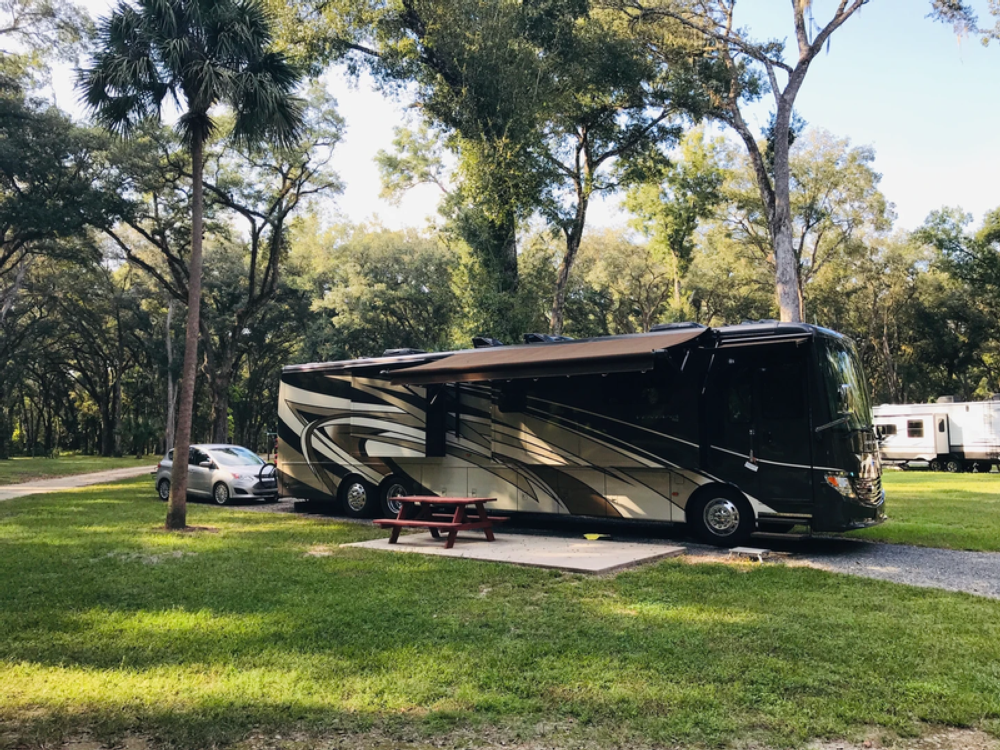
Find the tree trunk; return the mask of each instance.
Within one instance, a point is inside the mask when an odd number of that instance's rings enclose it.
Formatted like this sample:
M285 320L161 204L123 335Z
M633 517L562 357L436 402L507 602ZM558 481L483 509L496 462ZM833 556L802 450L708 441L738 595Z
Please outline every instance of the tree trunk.
M115 380L113 386L111 414L111 444L112 454L115 458L123 456L122 442L122 397L121 376L120 372L116 372Z
M184 357L180 386L180 402L178 412L171 477L171 490L165 525L167 529L177 530L186 528L186 502L188 478L188 454L190 448L200 320L200 303L202 280L203 188L203 140L197 132L193 135L191 148L192 164L192 242L189 270L189 288Z
M176 415L177 386L173 378L173 354L171 326L174 308L176 302L172 297L168 303L166 322L166 336L165 341L167 358L166 413L165 438L164 444L168 448L174 444Z
M551 316L551 333L555 335L562 335L564 325L565 309L569 277L579 249L580 241L580 236L571 230L567 235L567 242L566 251L559 268L556 283L555 296Z
M7 404L2 391L0 391L0 460L10 460L10 446L12 430L10 415L10 410Z
M583 191L582 183L577 182L577 207L573 222L566 234L566 251L559 268L556 283L555 295L551 317L551 334L562 335L564 325L565 307L569 278L578 253L582 238L588 206L588 200Z
M793 245L790 196L789 133L791 123L792 105L783 95L775 118L774 141L774 208L771 219L771 232L775 257L776 291L781 322L802 322L802 311L800 300L799 269ZM786 96L789 92L791 85L786 88Z
M231 365L223 364L217 371L216 375L212 382L212 412L213 416L212 433L212 441L218 443L229 443L228 407L231 381Z

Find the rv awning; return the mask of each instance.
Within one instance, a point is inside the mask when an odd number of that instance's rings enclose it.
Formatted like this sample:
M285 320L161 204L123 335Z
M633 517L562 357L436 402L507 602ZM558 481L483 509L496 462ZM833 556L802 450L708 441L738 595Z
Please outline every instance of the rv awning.
M394 384L426 384L517 379L647 370L653 367L654 353L689 342L706 332L707 328L700 327L590 340L478 349L458 352L428 363L409 368L391 371L390 376Z

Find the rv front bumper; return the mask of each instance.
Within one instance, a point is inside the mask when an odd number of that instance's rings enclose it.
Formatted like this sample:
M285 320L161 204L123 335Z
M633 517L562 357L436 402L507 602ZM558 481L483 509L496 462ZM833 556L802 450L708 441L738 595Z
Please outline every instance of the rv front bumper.
M840 496L835 490L829 488L826 502L817 503L817 512L814 516L811 526L814 531L833 532L845 531L878 525L885 521L884 504L885 498L883 489L879 488L877 496L869 501L851 497Z

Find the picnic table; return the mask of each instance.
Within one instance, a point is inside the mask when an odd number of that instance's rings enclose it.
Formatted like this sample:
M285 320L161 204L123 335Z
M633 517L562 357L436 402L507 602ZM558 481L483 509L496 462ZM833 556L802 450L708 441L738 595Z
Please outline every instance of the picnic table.
M495 502L497 498L467 497L399 496L392 499L402 504L396 519L377 519L373 522L380 527L392 529L389 544L397 543L400 532L403 528L427 528L435 539L439 539L442 531L448 531L445 548L453 548L458 531L479 529L483 530L487 541L495 541L492 529L493 523L509 520L505 517L488 516L484 505L489 502Z

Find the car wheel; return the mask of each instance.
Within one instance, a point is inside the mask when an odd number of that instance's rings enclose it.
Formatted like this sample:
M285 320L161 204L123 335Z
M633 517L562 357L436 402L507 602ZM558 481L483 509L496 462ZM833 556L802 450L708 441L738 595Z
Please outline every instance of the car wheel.
M346 515L356 518L372 517L376 511L376 502L374 488L366 481L356 476L352 476L345 479L341 484L339 491L339 495L341 506Z
M383 483L381 491L381 510L384 517L391 518L396 518L403 504L393 499L397 497L412 495L408 483L404 480L397 477L392 477Z
M938 472L942 471L943 465L940 460L935 459L929 462L929 468L931 471Z
M229 487L223 482L217 482L213 489L213 500L219 505L226 505L230 502L231 498Z
M743 495L727 487L718 487L703 490L689 507L687 513L687 524L700 539L715 546L728 547L738 546L748 540L755 527L755 520L752 507Z
M170 490L170 483L169 479L163 478L157 484L157 491L160 500L165 502L169 500Z
M947 472L952 473L958 473L962 472L963 468L963 463L956 459L948 459L945 463L944 467Z

